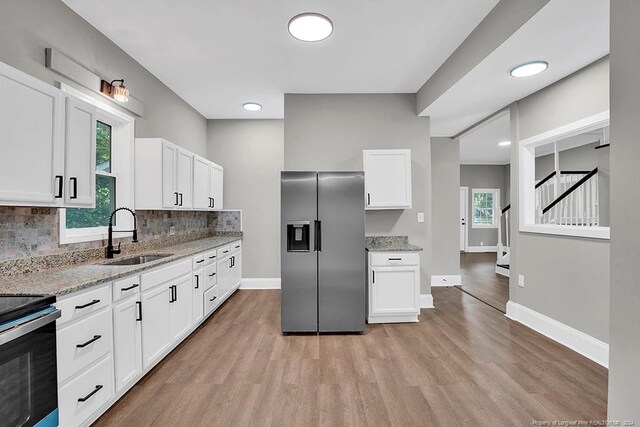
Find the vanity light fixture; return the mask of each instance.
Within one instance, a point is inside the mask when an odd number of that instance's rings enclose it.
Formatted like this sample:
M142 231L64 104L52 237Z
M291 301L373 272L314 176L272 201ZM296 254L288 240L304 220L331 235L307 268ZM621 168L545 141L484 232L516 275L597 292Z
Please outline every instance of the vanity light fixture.
M100 92L106 96L111 98L119 102L128 102L129 92L125 85L124 79L118 79L110 82L110 83L104 80L101 81L101 85Z
M332 34L333 30L333 22L327 17L318 13L306 12L295 16L288 22L288 31L293 37L299 40L309 42L315 42L324 40Z
M532 61L518 66L512 69L510 73L512 77L519 78L532 76L540 73L546 70L549 66L548 62L544 61Z
M503 141L498 143L499 146L509 146L511 145L511 141Z
M262 109L262 107L260 104L253 102L248 102L243 104L243 108L248 111L258 111Z

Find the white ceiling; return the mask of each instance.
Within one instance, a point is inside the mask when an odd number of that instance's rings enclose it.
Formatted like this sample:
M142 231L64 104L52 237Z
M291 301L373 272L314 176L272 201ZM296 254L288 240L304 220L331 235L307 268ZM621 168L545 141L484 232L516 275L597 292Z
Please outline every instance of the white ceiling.
M498 0L404 0L400 3L382 0L319 1L251 0L181 0L62 0L70 7L124 50L207 118L283 118L284 93L415 93L496 4ZM334 22L334 34L328 39L318 43L306 43L295 40L287 32L287 22L296 14L309 11L324 13ZM242 103L252 100L263 105L263 110L257 113L243 111ZM135 87L130 86L131 93L135 97Z
M522 98L570 74L604 56L609 52L609 0L552 0L506 41L425 110L424 115L431 116L431 130L433 136L453 136L514 101ZM509 73L513 67L532 60L547 60L551 66L543 73L529 78L517 79L511 77Z
M487 122L460 138L460 160L461 164L506 164L510 163L510 155L511 151L510 146L498 146L499 142L510 140L510 116L508 112Z

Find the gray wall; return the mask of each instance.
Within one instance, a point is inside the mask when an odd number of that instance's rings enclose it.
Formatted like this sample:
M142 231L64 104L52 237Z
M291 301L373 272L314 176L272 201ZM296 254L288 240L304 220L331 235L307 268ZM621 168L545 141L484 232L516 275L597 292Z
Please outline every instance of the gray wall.
M498 242L498 228L473 228L471 215L472 205L472 190L475 188L496 189L500 189L500 208L505 207L508 203L509 197L507 196L505 202L505 195L509 193L509 165L460 165L460 187L468 187L468 210L467 214L468 246L482 246L481 243L485 246L496 246Z
M280 278L280 173L283 169L283 160L284 128L282 120L208 120L208 158L224 167L224 201L225 209L241 209L243 213L242 221L244 236L243 261L243 276L249 278Z
M124 78L132 96L144 103L144 117L136 119L135 137L163 137L198 154L206 155L206 119L202 116L133 59L59 0L3 0L0 4L0 61L8 64L51 84L57 81L74 84L64 77L44 68L45 48L52 47L71 58L79 64L105 79Z
M448 138L431 138L431 145L432 219L432 275L460 275L459 239L459 190L460 184L459 141Z
M515 251L512 255L510 286L510 299L516 302L605 342L609 341L609 241L544 235L518 232L517 204L512 203L513 219L511 233ZM518 102L512 109L512 141L518 141L607 110L609 109L609 58L604 58L560 81ZM518 144L513 144L511 179L513 186L511 195L513 201L517 200L518 164ZM517 287L518 274L525 275L525 288Z
M598 167L599 159L599 151L594 148L600 144L596 142L567 150L559 151L559 165L561 170L577 170L586 171ZM551 154L542 156L536 158L535 173L536 180L542 179L554 171L554 156Z
M421 293L430 293L431 255L431 164L429 118L415 116L416 94L316 95L286 94L285 98L284 161L285 170L362 170L362 149L408 148L412 151L412 181L413 209L380 211L367 211L366 216L366 235L409 235L409 241L425 248L421 255ZM417 223L417 212L425 212L425 223Z
M640 2L633 0L617 0L611 2L611 142L611 160L615 167L611 171L611 258L612 262L611 281L610 371L609 376L608 418L612 420L633 420L640 423L640 408L638 395L640 350L640 287L637 282L640 275L640 241L637 230L637 213L640 208L640 193L636 190L640 185L638 162L640 158L640 145L637 138L640 133L640 89L638 82L637 70L640 65L640 50L637 43L640 38Z

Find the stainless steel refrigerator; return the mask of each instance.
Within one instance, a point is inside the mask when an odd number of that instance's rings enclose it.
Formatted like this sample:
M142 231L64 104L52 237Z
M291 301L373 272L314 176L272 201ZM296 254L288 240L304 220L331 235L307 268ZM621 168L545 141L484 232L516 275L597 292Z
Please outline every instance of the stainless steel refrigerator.
M366 287L364 233L364 172L281 172L281 326L283 332L363 332L365 328Z

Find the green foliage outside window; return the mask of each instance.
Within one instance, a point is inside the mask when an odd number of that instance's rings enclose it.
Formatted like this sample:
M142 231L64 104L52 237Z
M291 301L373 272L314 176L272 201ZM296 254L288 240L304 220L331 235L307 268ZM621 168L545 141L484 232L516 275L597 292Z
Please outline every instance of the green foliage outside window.
M473 193L473 223L479 225L493 225L494 221L494 197L493 193L488 192L484 193Z

